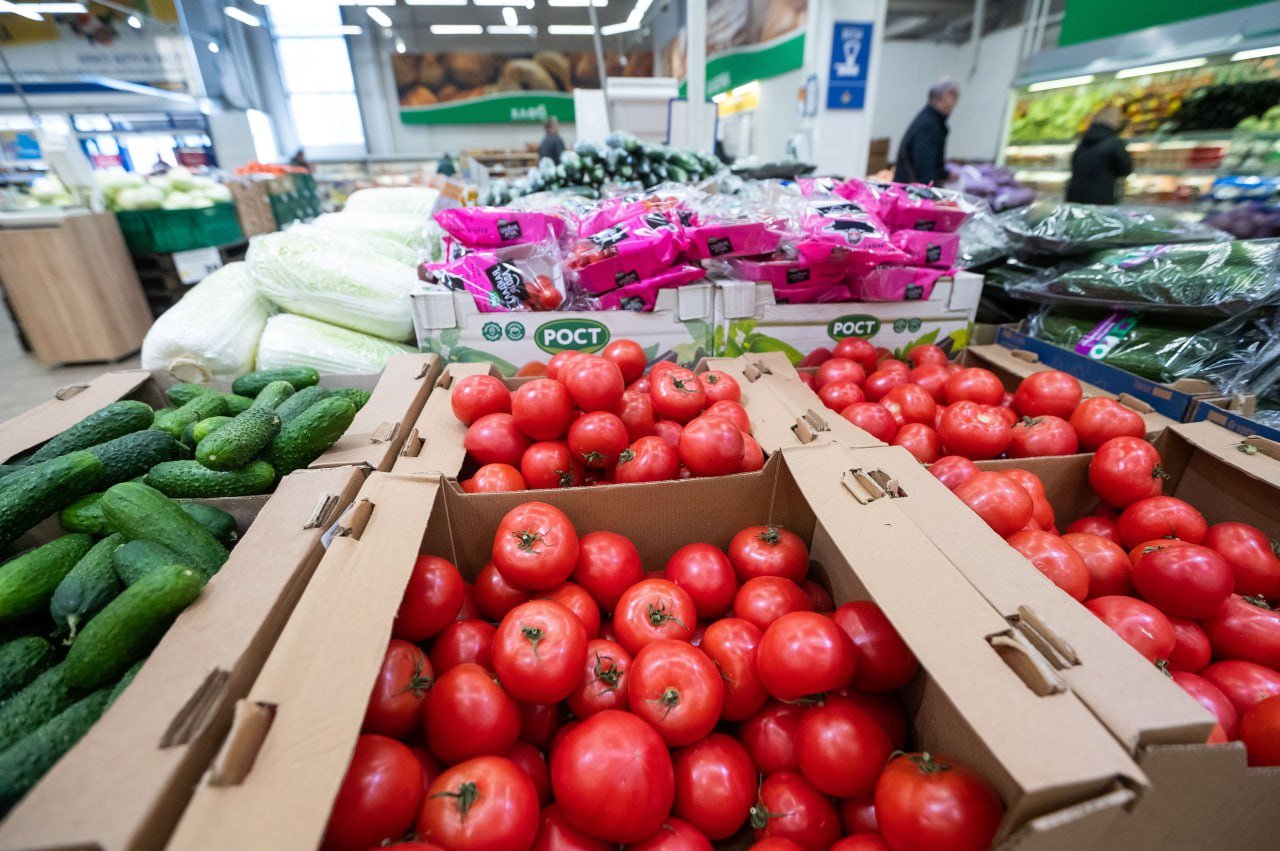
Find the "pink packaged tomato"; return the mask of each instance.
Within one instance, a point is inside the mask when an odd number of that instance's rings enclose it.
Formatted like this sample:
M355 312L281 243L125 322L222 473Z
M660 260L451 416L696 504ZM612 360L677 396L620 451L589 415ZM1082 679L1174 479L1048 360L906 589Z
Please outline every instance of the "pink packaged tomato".
M439 211L436 215L436 222L456 239L469 248L493 248L525 243L559 239L566 229L566 220L552 213L514 210L509 208L487 207L457 207Z
M788 286L773 285L772 289L777 304L804 304L846 302L853 300L851 294L847 286L839 285L810 285Z
M771 229L768 223L762 221L712 222L692 225L685 232L686 243L685 252L692 259L698 260L727 258L771 253L777 248L782 236L781 232Z
M864 273L851 275L848 283L849 289L855 299L862 301L880 301L885 302L927 300L931 295L938 279L944 274L944 270L920 267L898 266L880 266Z
M478 309L483 312L542 311L555 310L563 304L565 296L563 277L558 262L547 262L547 256L532 256L523 260L505 259L490 252L474 252L445 264L427 264L425 280L458 291L466 292L473 296Z
M914 265L927 266L945 269L950 268L954 265L957 256L960 240L959 234L910 230L900 230L891 234L891 242L908 256L908 262Z
M663 289L677 288L705 278L707 272L699 266L682 265L668 270L653 277L600 295L594 298L598 310L625 310L641 312L651 312L655 307L658 294Z
M951 233L957 231L968 217L969 213L960 206L958 194L922 185L910 184L895 186L892 205L884 213L885 224L896 230L905 229Z
M631 220L600 231L576 242L565 264L576 273L578 284L589 293L600 294L625 286L633 285L670 267L680 251L676 230L670 227L652 228L643 220Z
M744 280L770 283L781 286L829 286L841 284L846 272L845 266L837 263L820 263L812 264L799 259L760 259L734 258L728 261L731 269Z
M795 245L798 256L811 264L832 263L848 263L867 266L883 263L900 263L906 261L906 255L890 242L888 230L879 218L857 202L841 200L809 204L802 221L801 234Z

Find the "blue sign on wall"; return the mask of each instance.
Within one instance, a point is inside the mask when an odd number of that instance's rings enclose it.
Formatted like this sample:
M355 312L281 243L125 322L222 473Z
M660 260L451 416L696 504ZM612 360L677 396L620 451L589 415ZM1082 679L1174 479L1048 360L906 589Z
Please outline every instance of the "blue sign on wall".
M829 69L827 109L860 110L864 108L871 55L873 23L867 22L855 22L837 21L834 25L833 45Z

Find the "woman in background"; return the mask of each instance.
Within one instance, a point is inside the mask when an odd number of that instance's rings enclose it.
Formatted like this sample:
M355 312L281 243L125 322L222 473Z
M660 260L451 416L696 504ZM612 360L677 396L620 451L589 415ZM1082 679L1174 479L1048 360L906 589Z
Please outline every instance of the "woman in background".
M1072 171L1066 192L1066 202L1108 205L1118 203L1118 181L1132 173L1132 161L1119 134L1125 122L1119 107L1110 104L1099 111L1074 152L1072 158Z

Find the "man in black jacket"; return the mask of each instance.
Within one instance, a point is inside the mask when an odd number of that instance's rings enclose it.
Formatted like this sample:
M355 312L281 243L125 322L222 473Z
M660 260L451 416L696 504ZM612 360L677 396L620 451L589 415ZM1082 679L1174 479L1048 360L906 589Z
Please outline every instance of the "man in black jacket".
M1076 203L1111 205L1118 202L1118 181L1132 173L1132 162L1118 131L1123 127L1123 116L1116 106L1106 106L1096 116L1072 155L1072 173L1066 191L1066 201Z
M947 120L958 100L958 87L952 80L945 79L930 88L928 103L917 115L908 128L899 147L894 177L895 182L943 185L947 178L945 149L948 132Z

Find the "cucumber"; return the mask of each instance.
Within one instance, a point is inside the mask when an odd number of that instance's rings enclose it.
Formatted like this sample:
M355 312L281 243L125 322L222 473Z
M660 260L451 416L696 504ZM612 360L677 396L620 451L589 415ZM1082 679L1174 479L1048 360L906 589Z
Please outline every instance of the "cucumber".
M238 536L237 526L235 517L223 510L203 503L193 502L180 502L181 509L207 529L223 546L228 546L237 540Z
M222 427L230 423L235 418L231 416L215 416L200 421L192 425L192 436L195 444L197 444L205 437Z
M251 372L234 380L232 387L234 393L255 398L268 384L276 381L286 381L296 390L315 385L319 382L319 374L315 369L308 367L289 367Z
M109 705L110 689L102 689L76 702L16 742L0 755L0 815L8 812L67 752L71 750L99 719Z
M269 463L261 460L252 461L238 470L221 472L210 470L195 460L183 460L163 463L155 466L145 478L146 484L166 495L175 498L209 498L253 495L268 492L276 481L275 471Z
M234 418L231 422L200 441L196 449L196 461L212 470L225 471L239 469L252 460L271 442L280 430L281 419L272 407L257 407L257 401L255 406Z
M273 466L278 475L283 476L297 469L304 468L318 457L346 432L356 415L356 407L352 402L339 396L334 396L314 404L280 431L263 457Z
M130 586L149 573L167 565L180 563L179 557L167 547L148 540L135 540L121 545L113 554L114 573L125 587Z
M199 395L178 408L165 409L156 413L152 428L165 432L176 440L180 438L187 425L209 417L225 414L227 409L226 402L221 394L210 393Z
M114 703L133 681L138 673L145 663L145 656L144 659L140 660L131 667L110 690L109 697L108 706Z
M194 430L196 423L192 422L187 424L178 440L181 445L192 448L197 444L194 438Z
M9 463L5 464L0 464L0 479L24 469L24 465L16 463Z
M267 385L254 399L251 407L274 409L295 394L295 388L286 381L276 381Z
M299 391L277 407L276 412L280 417L282 426L290 422L313 404L331 395L328 389L317 386L310 386Z
M101 461L104 467L103 486L128 480L144 474L154 465L161 462L175 460L179 457L180 449L178 442L164 432L156 430L146 430L131 434L91 447L87 450Z
M60 664L47 669L14 695L0 707L0 752L5 751L15 743L53 718L75 702L75 694L65 676L64 666Z
M110 531L101 510L100 501L103 493L99 492L86 495L78 499L62 510L59 515L59 524L68 532L76 532L99 536L109 534Z
M170 387L166 395L173 406L180 407L198 396L219 393L217 389L206 385L190 383L179 383Z
M27 464L36 464L72 452L90 447L130 433L148 428L153 423L154 413L149 405L139 401L126 400L112 403L98 410L53 438L27 459Z
M74 640L80 625L94 615L124 589L117 576L112 555L125 543L124 536L114 533L95 544L76 564L57 586L50 601L49 611L60 632L68 633L68 640Z
M103 497L102 507L109 525L130 540L149 540L169 548L185 563L196 569L205 581L217 571L229 556L227 549L214 538L212 534L188 514L174 501L155 489L144 484L128 482L112 486ZM194 462L166 462L170 464L181 464Z
M90 550L92 540L89 535L77 533L63 536L44 545L28 551L0 566L0 622L11 622L48 607L53 593L61 581Z
M34 635L15 639L0 646L0 700L5 700L29 684L38 676L54 664L56 653L51 644L43 638Z
M4 479L0 484L0 552L44 518L57 513L80 497L97 489L102 481L105 471L102 461L88 451L77 451L29 467Z
M182 564L171 564L152 571L127 588L86 625L60 666L69 685L81 689L94 689L115 681L153 648L180 612L196 599L204 585L198 571Z
M233 416L242 413L250 407L254 400L246 396L233 394L224 394L224 399L227 406L227 414Z
M356 406L357 410L361 409L369 400L371 396L371 392L354 388L334 388L329 392L333 395L348 399Z

